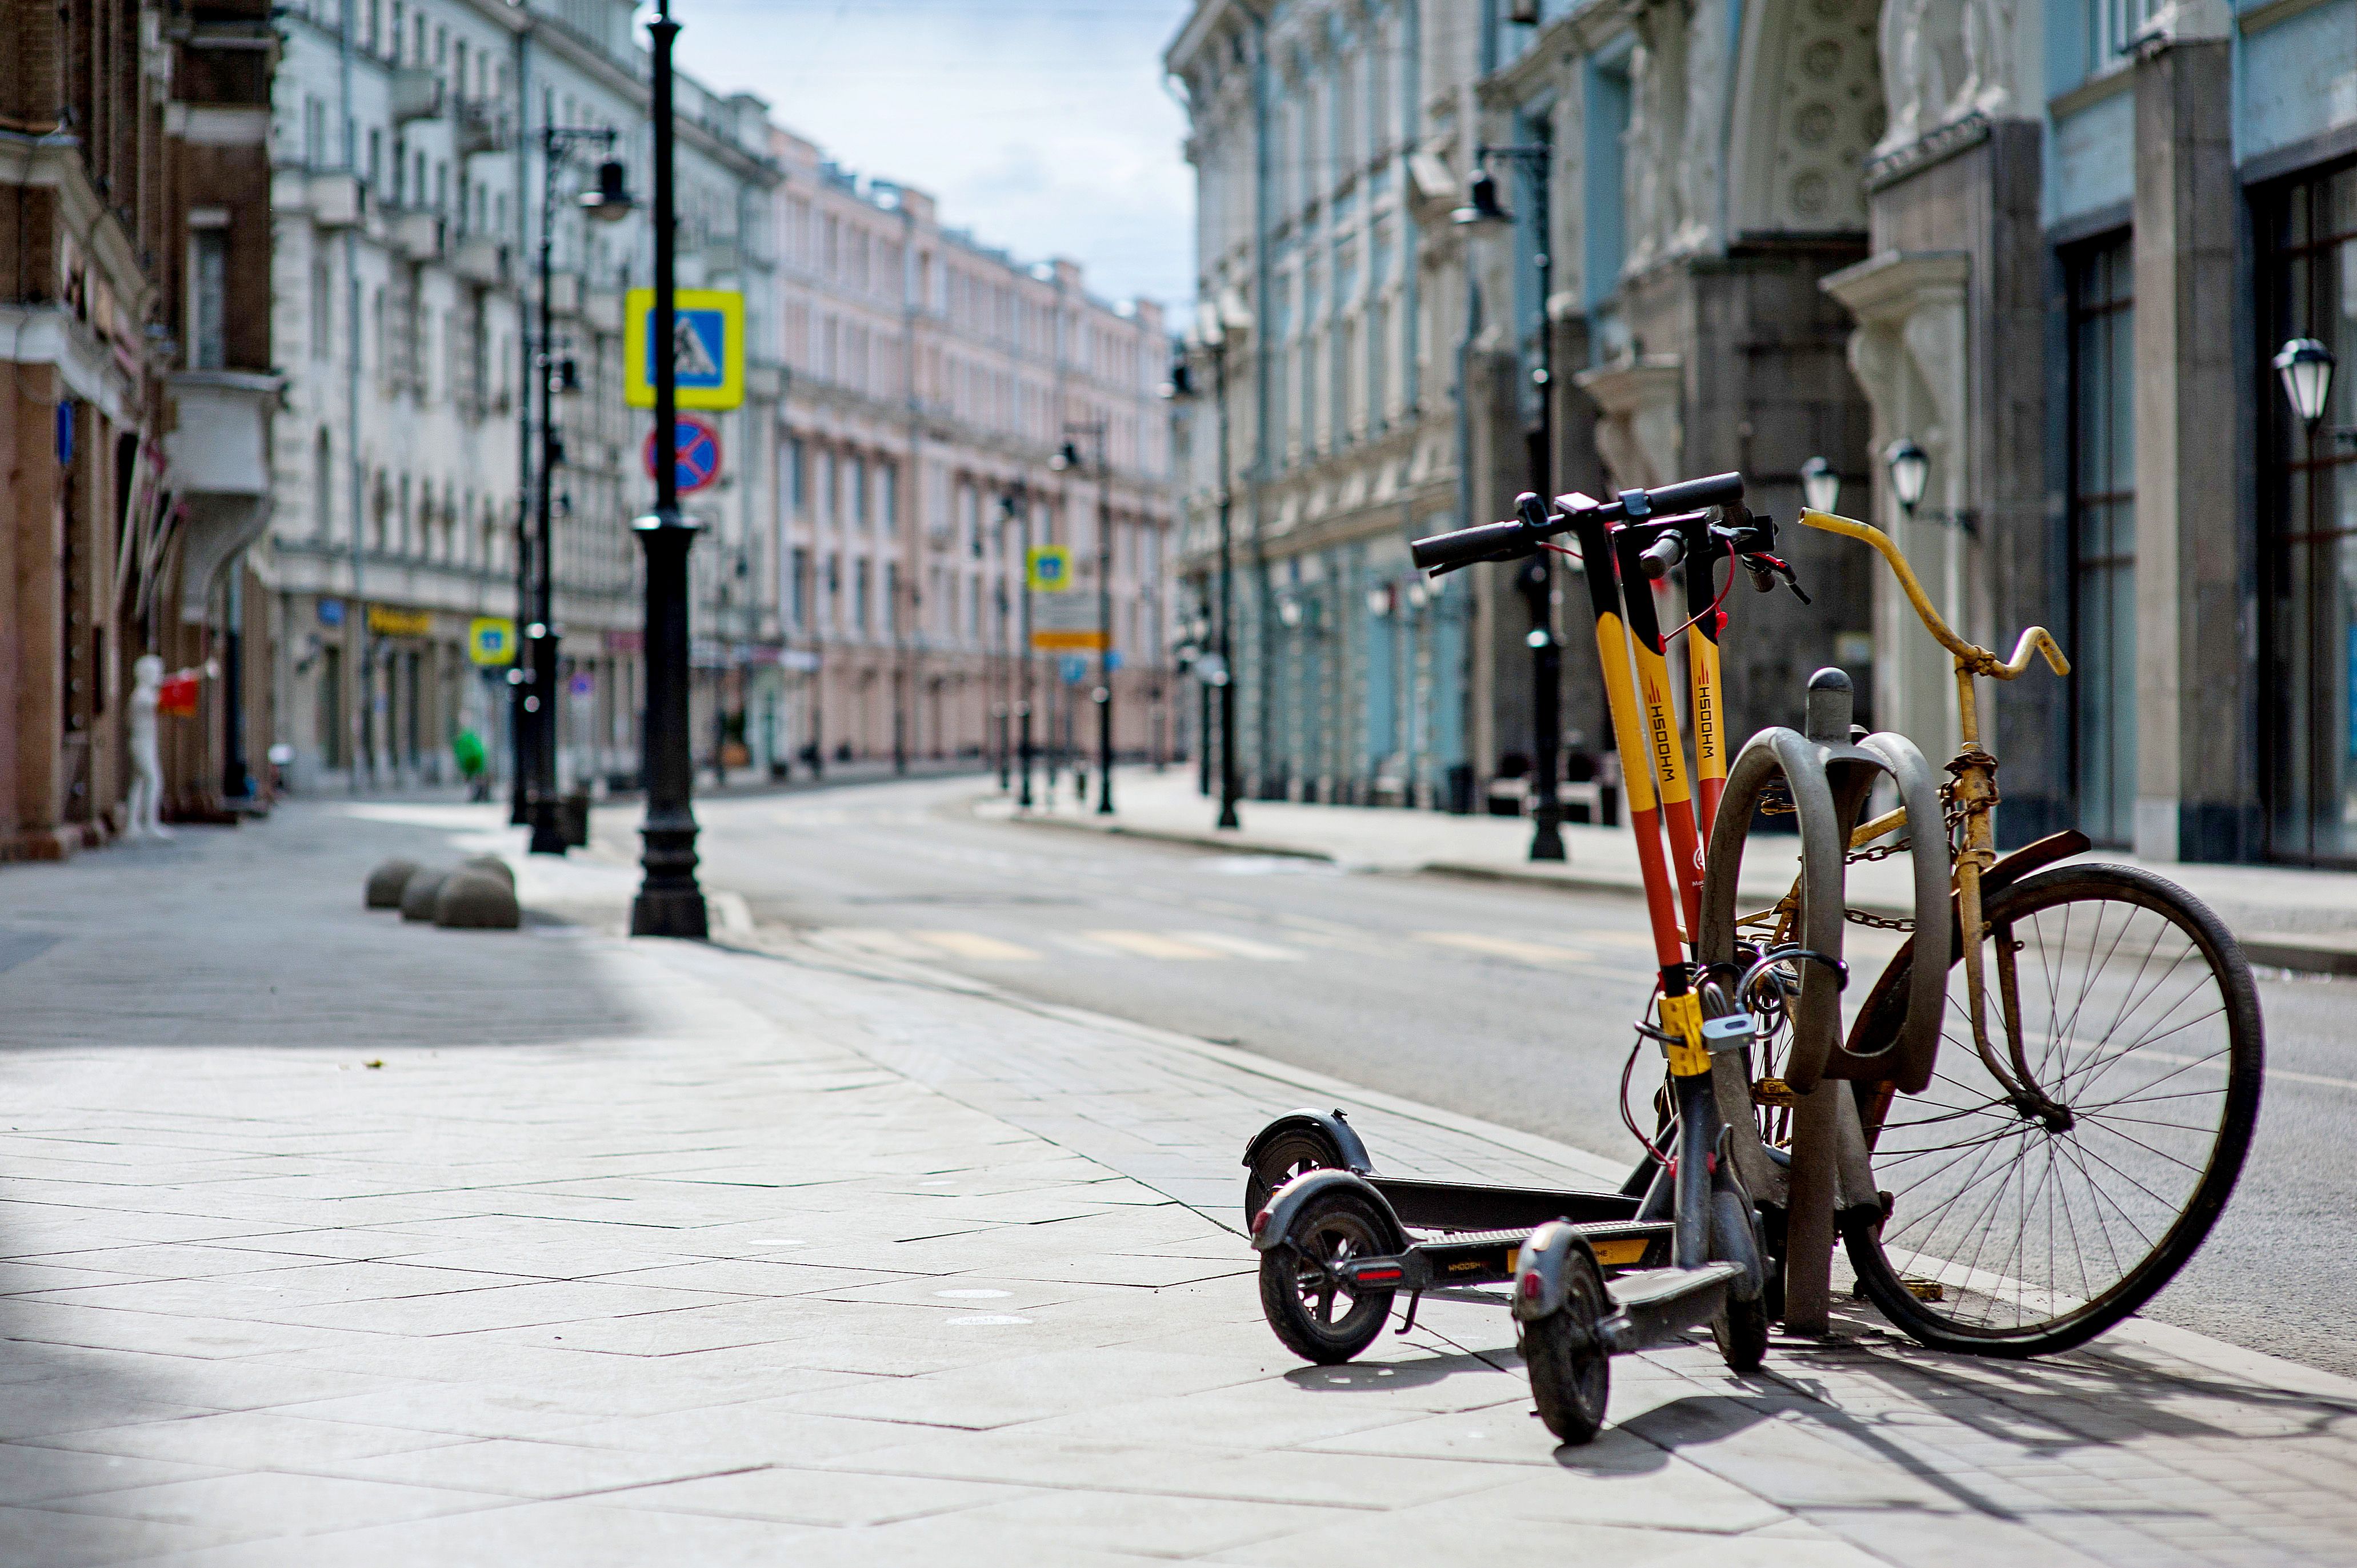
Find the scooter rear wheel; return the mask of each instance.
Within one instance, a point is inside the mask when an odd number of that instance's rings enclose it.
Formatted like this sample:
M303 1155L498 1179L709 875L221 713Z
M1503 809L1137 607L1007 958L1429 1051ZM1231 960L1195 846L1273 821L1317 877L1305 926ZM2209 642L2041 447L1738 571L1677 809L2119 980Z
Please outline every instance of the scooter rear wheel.
M1248 1166L1244 1208L1247 1225L1265 1208L1275 1192L1296 1176L1320 1169L1346 1168L1346 1160L1329 1136L1304 1127L1292 1127L1273 1137Z
M1561 1443L1582 1445L1593 1440L1603 1426L1609 1395L1609 1355L1598 1337L1598 1327L1610 1305L1600 1273L1586 1248L1576 1248L1563 1268L1564 1304L1556 1311L1522 1325L1520 1348L1531 1379L1534 1400L1542 1421Z
M1398 1245L1387 1216L1361 1192L1331 1191L1311 1197L1296 1216L1285 1237L1260 1255L1259 1287L1265 1316L1282 1344L1309 1362L1331 1365L1350 1360L1373 1341L1387 1320L1394 1292L1357 1288L1340 1273L1340 1265L1357 1259L1394 1252Z

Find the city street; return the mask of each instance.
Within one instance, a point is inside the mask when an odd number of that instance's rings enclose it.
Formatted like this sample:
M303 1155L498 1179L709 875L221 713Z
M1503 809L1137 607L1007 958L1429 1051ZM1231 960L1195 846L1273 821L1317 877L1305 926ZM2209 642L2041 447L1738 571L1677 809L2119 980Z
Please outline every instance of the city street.
M764 934L970 976L1015 992L1214 1040L1401 1096L1513 1126L1626 1162L1633 1146L1611 1106L1637 1016L1652 984L1641 905L1635 899L1426 876L1357 875L1299 857L1205 851L975 818L991 781L966 779L849 788L786 799L726 799L700 806L708 883L743 895ZM2261 980L2270 1066L2258 1140L2226 1219L2149 1315L2255 1348L2357 1375L2347 1304L2357 1297L2357 1262L2314 1238L2357 1207L2357 1156L2341 1133L2357 1093L2357 1065L2345 1031L2357 981L2272 972ZM1854 959L1888 953L1894 939L1860 927L1849 936ZM631 815L621 808L599 815L599 832L621 849Z
M10 1086L0 1217L0 1561L63 1568L678 1563L1286 1563L1380 1551L1469 1563L1525 1538L1603 1567L2343 1563L2357 1541L2357 1381L2157 1322L2129 1321L2084 1350L2023 1363L1925 1352L1846 1299L1824 1338L1774 1337L1760 1372L1734 1378L1706 1339L1616 1359L1608 1430L1587 1447L1558 1447L1531 1415L1530 1385L1492 1294L1448 1292L1346 1367L1306 1367L1269 1336L1241 1234L1235 1150L1273 1108L1337 1102L1400 1168L1460 1178L1587 1185L1612 1166L1568 1144L1413 1098L1351 1067L1346 1041L1319 1071L1125 1019L1174 1005L1161 970L1186 968L1211 1022L1250 1041L1259 1000L1289 993L1278 1028L1314 1033L1320 952L1348 974L1382 955L1442 998L1501 976L1565 991L1558 1010L1623 1004L1526 950L1510 972L1465 944L1576 907L1562 897L1454 888L1446 920L1414 926L1426 881L1383 878L1237 874L1211 857L966 819L972 779L707 800L714 880L804 891L721 894L714 944L622 940L635 870L611 853L529 858L499 809L422 800L301 801L236 832L206 831L0 878L0 1066ZM521 931L446 931L360 908L363 873L387 854L440 865L490 852L513 866L529 916ZM1098 1012L982 983L1054 953L1095 957ZM991 872L1061 903L909 915L854 900L987 893ZM860 841L883 833L915 849L857 876ZM1298 919L1364 933L1365 950L1316 945ZM1354 1024L1404 1060L1400 1029L1360 1010ZM1450 1057L1461 1090L1484 1077L1480 1046ZM1605 933L1626 918L1600 903L1580 929Z

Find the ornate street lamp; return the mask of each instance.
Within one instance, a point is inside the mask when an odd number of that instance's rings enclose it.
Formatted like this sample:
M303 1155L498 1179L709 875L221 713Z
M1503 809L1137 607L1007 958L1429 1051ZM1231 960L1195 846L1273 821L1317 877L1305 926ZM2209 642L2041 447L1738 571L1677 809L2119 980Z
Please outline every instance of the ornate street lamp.
M1553 497L1553 328L1548 302L1552 297L1550 190L1552 148L1544 144L1478 147L1466 205L1452 211L1452 222L1469 231L1498 231L1514 221L1501 201L1496 181L1487 166L1491 158L1505 159L1520 167L1527 181L1536 244L1534 263L1539 309L1539 361L1532 375L1539 394L1532 489L1542 498ZM1533 835L1527 856L1534 861L1565 861L1567 857L1561 833L1557 776L1561 746L1560 643L1554 636L1551 555L1542 551L1520 566L1515 580L1526 601L1531 627L1526 641L1532 652L1534 741Z
M2287 340L2272 360L2290 405L2305 425L2312 427L2325 411L2337 359L2325 343L2311 338L2298 338Z
M539 294L538 351L534 359L540 394L540 433L532 564L533 592L525 604L517 678L511 677L517 706L518 805L531 830L529 853L564 854L568 847L557 800L559 632L554 617L553 575L553 526L556 469L564 463L564 442L554 417L555 395L579 391L578 367L570 356L556 353L553 316L553 248L558 180L576 146L590 143L610 151L619 134L612 127L571 127L551 124L542 128L543 181L538 272ZM597 189L581 193L576 205L592 220L611 223L625 218L635 209L623 164L609 157L599 164Z
M1832 513L1838 502L1841 485L1840 476L1823 456L1813 456L1801 467L1800 475L1805 504L1810 510L1823 513Z
M1928 481L1930 460L1923 449L1910 437L1900 436L1886 448L1884 459L1895 496L1904 513L1911 519L1925 492Z

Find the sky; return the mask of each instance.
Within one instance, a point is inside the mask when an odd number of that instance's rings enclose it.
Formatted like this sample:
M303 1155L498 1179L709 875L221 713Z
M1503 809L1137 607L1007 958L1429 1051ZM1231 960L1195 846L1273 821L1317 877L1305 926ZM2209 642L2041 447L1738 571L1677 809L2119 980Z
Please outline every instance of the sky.
M1118 301L1139 295L1171 303L1192 297L1193 173L1182 157L1185 113L1162 76L1159 56L1191 8L1186 0L673 0L680 67L716 91L751 91L770 102L775 121L812 139L844 166L932 192L942 222L1028 262L1061 254L1082 263L1091 293Z

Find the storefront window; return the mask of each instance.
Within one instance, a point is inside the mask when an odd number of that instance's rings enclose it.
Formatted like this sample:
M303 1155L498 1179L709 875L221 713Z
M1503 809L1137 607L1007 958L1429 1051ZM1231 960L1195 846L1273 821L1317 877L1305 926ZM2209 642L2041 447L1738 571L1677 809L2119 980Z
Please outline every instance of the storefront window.
M2072 506L2074 768L2080 828L2098 843L2117 845L2132 842L2136 780L2135 463L2132 242L2125 235L2074 252L2068 259L2072 323Z
M2270 853L2281 859L2357 863L2357 446L2345 433L2357 424L2357 164L2285 187L2260 214L2270 245L2267 346L2298 336L2321 339L2339 358L2327 407L2311 426L2297 419L2270 374L2265 398L2271 462L2266 465L2266 548Z

